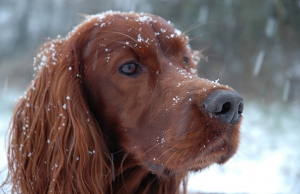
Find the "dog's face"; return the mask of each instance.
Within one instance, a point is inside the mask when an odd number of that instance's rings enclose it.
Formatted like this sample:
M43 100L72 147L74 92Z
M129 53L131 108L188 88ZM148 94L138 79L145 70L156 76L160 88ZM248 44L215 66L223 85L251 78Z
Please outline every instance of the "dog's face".
M105 16L93 17L74 32L84 31L90 33L89 45L83 45L81 64L84 63L83 76L83 83L91 109L103 131L110 150L114 152L121 150L125 151L134 163L156 173L173 172L202 169L213 163L225 163L237 150L239 138L239 121L228 125L217 118L211 117L202 105L205 100L214 90L233 90L227 87L196 76L196 66L195 62L198 56L188 45L188 38L169 23L156 16L144 14L106 14Z

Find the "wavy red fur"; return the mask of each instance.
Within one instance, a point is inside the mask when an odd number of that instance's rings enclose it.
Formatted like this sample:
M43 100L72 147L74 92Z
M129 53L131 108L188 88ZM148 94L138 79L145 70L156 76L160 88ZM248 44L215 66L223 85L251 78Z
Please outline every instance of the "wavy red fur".
M225 124L216 118L212 118L203 108L201 104L209 94L217 90L232 90L231 88L197 77L195 74L197 54L189 48L187 36L174 28L170 23L157 16L147 14L108 12L100 15L90 16L65 38L54 40L44 45L35 60L36 76L24 97L19 100L14 112L10 127L8 158L9 173L5 184L11 185L12 193L149 193L179 193L180 183L186 192L187 176L189 171L198 171L214 163L225 163L236 151L238 146L240 121L233 124ZM121 68L125 64L134 64L140 71L132 75L125 75Z

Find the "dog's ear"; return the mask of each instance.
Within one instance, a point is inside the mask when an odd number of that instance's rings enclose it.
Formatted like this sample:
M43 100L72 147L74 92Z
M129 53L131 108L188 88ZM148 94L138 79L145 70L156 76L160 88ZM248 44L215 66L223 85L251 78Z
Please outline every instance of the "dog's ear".
M66 39L56 40L46 44L41 50L35 60L35 65L36 77L27 91L24 97L20 99L14 111L10 126L8 154L8 165L9 171L5 184L11 184L12 188L12 192L33 193L45 193L49 192L58 193L102 193L106 192L105 184L110 186L111 178L109 153L103 139L100 128L90 111L85 98L81 80L83 64L80 63L82 52L80 45L84 43L71 36Z

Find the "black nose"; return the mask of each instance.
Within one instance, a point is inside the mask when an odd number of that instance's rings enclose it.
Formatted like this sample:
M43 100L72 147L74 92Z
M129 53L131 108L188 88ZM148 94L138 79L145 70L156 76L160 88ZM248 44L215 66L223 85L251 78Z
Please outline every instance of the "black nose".
M211 117L214 117L219 119L224 122L229 124L233 124L238 122L243 111L244 105L243 99L237 92L228 90L216 90L207 97L204 101L203 106L208 112Z

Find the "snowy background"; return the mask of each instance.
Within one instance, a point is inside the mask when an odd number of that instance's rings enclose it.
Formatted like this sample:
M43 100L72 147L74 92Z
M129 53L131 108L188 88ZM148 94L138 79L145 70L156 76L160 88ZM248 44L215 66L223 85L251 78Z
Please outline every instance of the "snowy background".
M249 1L227 0L222 1L214 0L126 0L122 1L116 0L109 1L101 0L56 0L52 1L44 0L33 1L29 0L5 0L0 2L0 173L0 185L6 177L5 135L16 99L24 93L32 78L32 66L33 58L41 44L47 41L48 37L55 38L58 34L63 36L82 20L81 13L92 14L108 10L135 11L153 13L173 22L178 29L182 30L194 28L187 33L193 40L191 44L192 48L201 50L207 60L202 60L199 67L200 76L213 80L220 79L221 83L230 85L238 91L244 97L245 105L244 119L241 128L242 135L238 153L228 162L223 166L214 165L200 173L191 174L188 187L190 193L294 193L300 193L300 20L300 0L253 0Z

